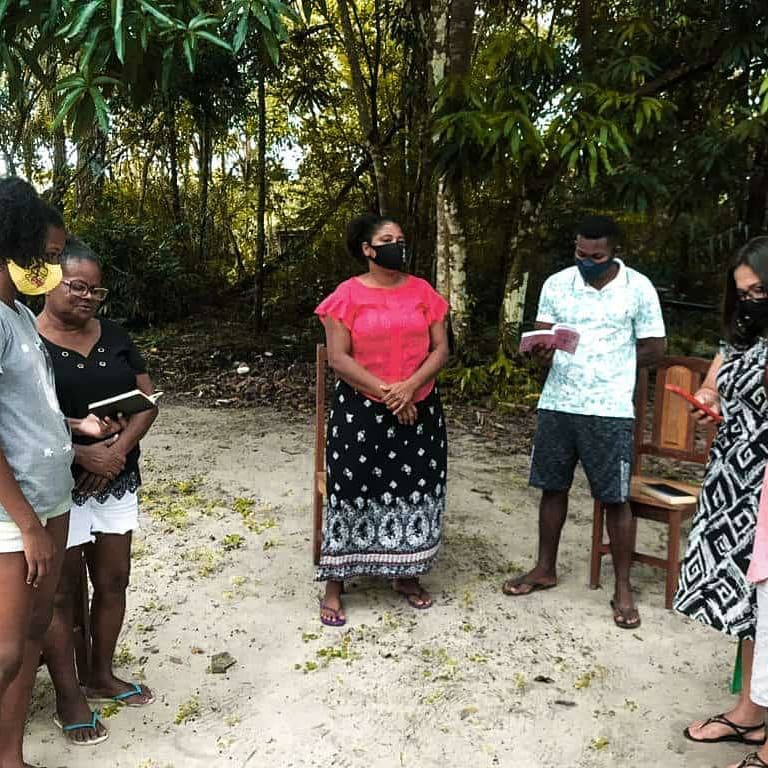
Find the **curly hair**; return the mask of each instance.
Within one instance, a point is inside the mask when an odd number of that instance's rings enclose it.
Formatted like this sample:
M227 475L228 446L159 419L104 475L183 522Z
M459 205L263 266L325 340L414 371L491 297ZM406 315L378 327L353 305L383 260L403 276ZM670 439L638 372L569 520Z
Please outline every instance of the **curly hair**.
M45 217L47 228L63 229L64 231L66 228L62 212L57 208L51 204L44 201L45 205Z
M379 216L373 213L365 213L353 219L347 226L345 242L347 252L358 261L362 263L367 263L367 259L363 253L362 248L363 243L368 243L383 226L389 223L396 223L392 219Z
M48 224L46 205L40 198L34 188L27 182L17 177L0 178L0 262L12 261L22 267L44 267L44 258Z

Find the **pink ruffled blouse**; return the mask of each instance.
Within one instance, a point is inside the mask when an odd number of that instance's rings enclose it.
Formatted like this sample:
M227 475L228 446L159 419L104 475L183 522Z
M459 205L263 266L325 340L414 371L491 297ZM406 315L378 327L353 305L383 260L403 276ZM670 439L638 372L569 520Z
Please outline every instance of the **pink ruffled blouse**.
M316 308L315 313L322 319L329 317L344 324L350 331L352 343L352 357L371 373L388 383L406 380L420 367L429 354L430 348L429 328L432 323L443 321L448 309L447 301L424 279L409 275L402 284L394 288L375 288L367 286L356 277L346 280ZM414 402L421 401L429 395L435 384L431 381L415 392Z

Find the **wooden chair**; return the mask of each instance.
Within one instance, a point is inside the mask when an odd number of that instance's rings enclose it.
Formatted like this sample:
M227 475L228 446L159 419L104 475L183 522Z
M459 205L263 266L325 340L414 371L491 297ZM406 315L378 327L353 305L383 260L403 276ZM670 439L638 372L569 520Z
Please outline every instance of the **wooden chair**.
M675 384L693 393L700 387L711 363L706 359L689 357L664 357L656 370L651 430L647 435L648 394L649 380L647 368L639 370L635 403L636 415L634 445L634 462L629 501L633 517L635 543L637 519L647 519L668 525L667 555L665 559L637 552L634 543L632 560L666 570L665 607L670 609L677 589L680 561L681 524L693 515L696 504L673 505L642 493L642 482L650 480L662 481L698 497L700 486L643 474L643 457L652 456L704 465L716 430L714 426L707 427L703 440L696 440L696 425L690 415L690 407L684 399L667 391L664 385ZM595 501L594 509L590 577L590 588L599 588L602 557L610 552L608 543L603 540L605 513L603 505Z
M322 344L318 344L316 348L316 411L315 434L315 455L313 479L313 502L312 535L313 561L315 565L319 564L322 540L324 500L326 493L325 440L326 396L326 377L328 365L327 348Z

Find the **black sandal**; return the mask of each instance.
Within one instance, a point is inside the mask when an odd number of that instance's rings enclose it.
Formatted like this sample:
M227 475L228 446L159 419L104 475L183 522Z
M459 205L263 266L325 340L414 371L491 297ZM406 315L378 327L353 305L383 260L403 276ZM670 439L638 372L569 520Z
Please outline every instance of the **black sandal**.
M750 753L738 764L737 768L768 768L768 764L756 753Z
M739 743L751 746L761 746L765 744L766 740L765 734L761 739L750 739L746 737L747 734L765 727L764 723L757 724L751 726L735 724L722 714L719 714L707 719L702 726L703 728L710 724L715 723L722 724L732 729L734 733L721 736L716 738L702 739L693 738L688 727L682 732L686 739L696 743L717 743L726 742ZM761 762L753 764L761 768L768 768L768 765L758 757ZM752 754L747 757L751 758Z

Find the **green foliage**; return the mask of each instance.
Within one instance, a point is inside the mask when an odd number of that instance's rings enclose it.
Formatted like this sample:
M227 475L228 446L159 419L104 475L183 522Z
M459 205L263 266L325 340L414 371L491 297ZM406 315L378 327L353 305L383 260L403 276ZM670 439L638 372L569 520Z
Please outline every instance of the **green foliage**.
M526 358L509 358L500 350L493 362L487 364L461 365L446 369L441 375L440 381L443 387L450 390L455 397L472 401L483 401L492 406L510 409L528 408L534 405L540 389L537 368Z
M187 315L193 305L211 296L206 277L191 260L179 236L184 234L169 228L162 217L154 218L147 215L140 220L130 210L132 198L123 199L119 196L122 190L114 189L115 195L106 196L96 216L81 216L72 223L73 230L93 248L100 257L110 292L108 303L105 308L109 315L134 321L149 322L169 321Z

